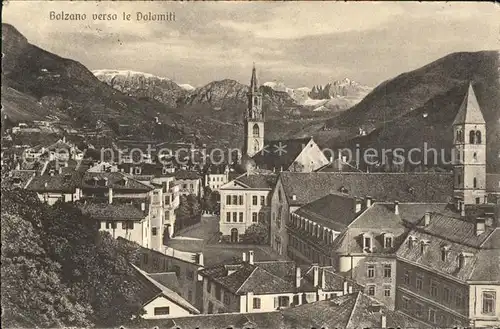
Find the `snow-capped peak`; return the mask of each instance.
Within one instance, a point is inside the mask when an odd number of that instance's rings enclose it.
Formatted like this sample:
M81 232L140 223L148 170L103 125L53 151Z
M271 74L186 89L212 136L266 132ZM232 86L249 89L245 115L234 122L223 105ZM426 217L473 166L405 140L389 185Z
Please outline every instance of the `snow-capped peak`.
M179 87L183 88L183 89L188 91L192 91L196 89L195 87L189 84L179 84L178 83Z
M140 72L131 70L117 70L105 69L102 69L98 70L93 70L92 72L96 77L101 76L142 76L146 78L156 78L162 80L171 80L171 79L164 77L157 76L149 73Z

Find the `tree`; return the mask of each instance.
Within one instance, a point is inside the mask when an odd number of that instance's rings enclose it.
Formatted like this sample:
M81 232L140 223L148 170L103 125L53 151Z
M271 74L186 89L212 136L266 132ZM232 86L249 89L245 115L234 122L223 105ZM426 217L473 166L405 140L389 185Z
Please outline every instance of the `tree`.
M44 249L42 240L31 223L23 219L18 215L8 214L2 210L2 219L1 232L2 236L1 257L1 286L2 292L1 296L2 312L2 327L50 327L67 325L78 326L90 326L87 316L93 311L87 306L83 305L70 296L69 289L60 281L61 265L49 258Z
M256 223L248 227L242 237L242 242L248 244L267 244L269 239L268 228L265 224L266 223Z
M130 250L125 248L108 234L100 232L95 222L83 214L74 204L58 203L51 207L40 202L34 193L19 189L9 190L2 185L2 302L5 312L2 322L4 326L42 327L65 326L113 326L129 322L131 318L142 314L142 306L138 299L140 286L130 283L135 280L136 275L129 263L134 261L135 254Z

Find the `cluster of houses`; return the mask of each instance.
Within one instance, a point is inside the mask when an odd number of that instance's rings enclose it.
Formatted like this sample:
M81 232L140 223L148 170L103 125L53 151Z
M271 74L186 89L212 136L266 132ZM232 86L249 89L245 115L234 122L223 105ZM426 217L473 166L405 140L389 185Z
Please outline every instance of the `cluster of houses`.
M69 156L60 160L55 153L40 170L13 170L9 178L13 185L35 191L43 202L53 203L58 200L77 203L83 212L99 221L101 230L107 231L124 244L135 247L139 255L136 265L137 283L142 288L146 325L170 328L325 328L376 327L427 328L460 326L500 327L500 174L486 174L486 125L471 85L453 123L454 145L459 155L450 173L365 173L348 163L345 158L328 159L312 138L274 141L265 140L262 101L254 67L248 96L249 104L245 117L245 148L237 169L226 165L201 168L181 168L149 159L122 163L100 162L84 165L77 150L63 140L45 150L67 148ZM236 247L247 228L262 222L269 230L269 245L281 259L261 261L253 250L241 252L241 257L224 257L224 253L210 257L202 252L167 250L165 240L171 238L180 194L194 194L201 197L205 186L220 193L219 231ZM50 164L56 160L65 164L53 169Z

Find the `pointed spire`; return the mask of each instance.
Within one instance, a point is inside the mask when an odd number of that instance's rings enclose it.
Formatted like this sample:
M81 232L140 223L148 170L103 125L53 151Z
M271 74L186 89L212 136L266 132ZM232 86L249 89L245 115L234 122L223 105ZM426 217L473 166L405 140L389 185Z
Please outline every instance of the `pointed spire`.
M452 125L457 125L466 123L471 124L485 124L485 121L481 111L471 82L469 84L468 90Z
M250 85L250 91L253 92L257 92L258 90L257 76L256 74L255 61L253 64L252 75Z

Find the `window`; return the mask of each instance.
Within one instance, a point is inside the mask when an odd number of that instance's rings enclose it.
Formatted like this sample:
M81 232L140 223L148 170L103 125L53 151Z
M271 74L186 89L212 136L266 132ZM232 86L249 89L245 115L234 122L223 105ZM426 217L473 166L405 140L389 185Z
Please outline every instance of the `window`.
M416 286L417 290L422 290L423 288L423 277L421 276L417 276L416 281Z
M446 260L447 262L448 250L446 248L442 248L441 251L441 261L445 262Z
M364 249L370 249L371 251L371 245L372 247L371 241L371 237L369 236L365 236L363 240L363 243Z
M226 197L226 205L231 205L231 197L232 196L228 195Z
M391 287L389 286L385 286L384 289L384 296L386 297L390 297L391 295Z
M252 204L254 205L258 205L258 200L257 196L252 196Z
M226 222L230 222L231 220L231 212L227 212L226 215Z
M475 199L476 204L480 204L480 198L479 197Z
M233 195L232 198L232 203L233 205L237 205L238 203L238 197L237 195Z
M215 296L217 300L221 300L221 287L217 285L215 288Z
M392 275L392 268L390 264L385 264L384 267L384 277L386 278L390 278Z
M240 195L238 197L238 203L239 205L243 205L243 197L244 196Z
M450 289L449 288L445 286L444 288L443 286L443 300L448 303L449 303L451 298L449 297L451 297L450 293Z
M476 162L477 160L477 154L475 151L473 154L473 158Z
M154 310L154 315L168 315L169 313L169 307L155 307Z
M157 228L156 227L152 227L152 235L155 236L157 235Z
M470 131L469 136L469 142L470 144L474 144L475 142L475 133L474 131Z
M405 271L404 276L404 278L403 279L405 284L409 285L411 281L411 276L410 271Z
M243 222L243 212L239 212L239 222Z
M435 323L436 323L436 310L431 308L429 310L428 319L430 322Z
M409 305L410 301L408 298L404 297L402 299L402 308L405 309L409 309Z
M259 298L254 297L253 300L253 309L260 309L261 307L261 299Z
M262 223L263 221L264 223L264 218L265 214L261 212L261 213L258 214L258 221Z
M392 241L393 241L392 237L388 236L386 238L385 236L384 243L384 247L387 248L391 248L392 246Z
M431 296L436 297L438 296L438 284L437 282L432 280L431 283L430 288L430 292Z
M237 212L233 212L233 222L237 222Z
M213 312L213 304L214 303L210 302L208 304L208 314L212 314Z
M116 222L106 222L106 229L116 229L117 225L116 227Z
M257 215L258 216L257 212L253 212L252 215L252 222L256 223L258 219Z
M494 315L495 311L496 297L496 293L493 291L484 291L482 294L482 314Z
M475 176L473 179L473 188L477 188L477 179Z
M129 229L132 230L134 229L134 222L128 221L126 222L122 222L122 229L127 230Z
M368 278L372 278L375 277L375 266L373 265L368 265L367 268L367 274Z
M480 131L476 131L476 142L477 144L481 144L482 140L481 142L481 133Z
M374 296L375 294L375 286L373 285L369 285L371 286L367 286L368 290L368 295L370 296Z
M253 132L253 136L255 137L259 137L259 127L257 123L256 122L253 126L252 130Z
M210 293L211 293L211 292L212 288L211 290L212 285L211 282L207 282L207 292Z
M419 303L415 303L415 315L418 317L422 317L423 315L423 305Z
M263 207L265 204L265 196L261 196L260 199L260 203Z
M456 291L455 298L455 305L458 307L462 306L463 299L461 291Z
M289 305L289 297L287 296L279 296L278 299L278 307L288 307Z
M223 297L223 303L227 305L231 304L230 303L230 297L228 293L226 292L228 291L224 292Z

